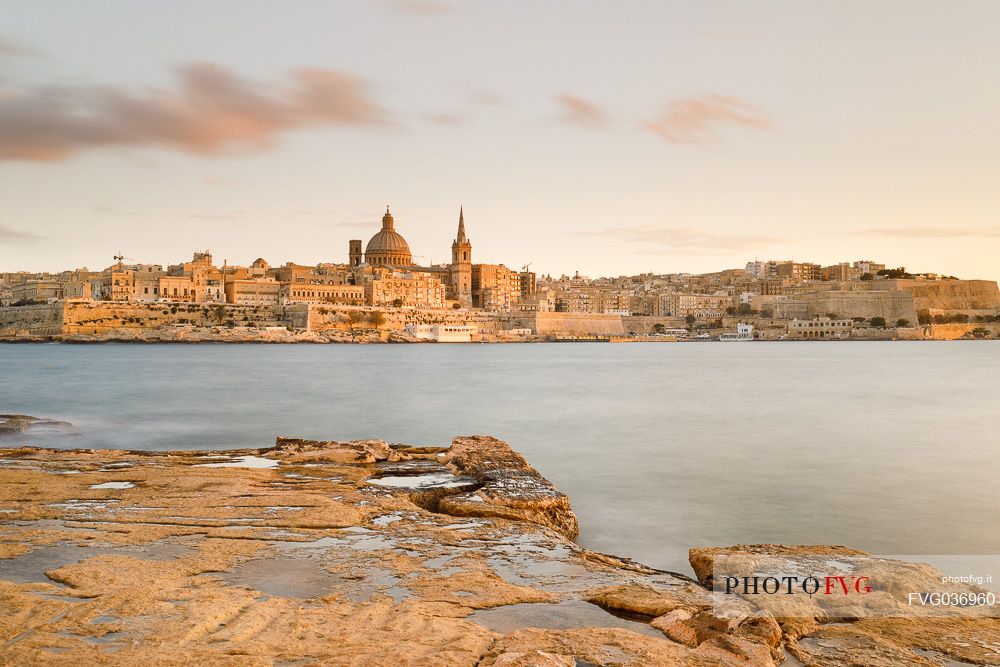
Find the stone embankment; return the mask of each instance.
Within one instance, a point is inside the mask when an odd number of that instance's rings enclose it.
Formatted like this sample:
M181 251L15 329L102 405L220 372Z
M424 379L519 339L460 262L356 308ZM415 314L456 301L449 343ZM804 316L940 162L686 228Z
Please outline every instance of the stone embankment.
M457 437L450 447L416 447L375 440L340 442L280 438L268 449L157 452L20 448L0 450L0 660L3 664L210 665L454 665L492 667L600 665L994 665L1000 657L1000 620L984 615L937 619L902 615L885 593L913 584L928 585L935 573L927 566L912 566L905 578L877 558L839 547L778 547L766 545L691 550L691 563L697 579L647 568L629 560L590 551L571 541L579 528L567 498L507 444L493 437ZM818 555L830 563L862 558L879 573L880 592L867 603L826 609L807 596L789 596L780 603L711 591L722 557L738 556L763 567L763 560Z

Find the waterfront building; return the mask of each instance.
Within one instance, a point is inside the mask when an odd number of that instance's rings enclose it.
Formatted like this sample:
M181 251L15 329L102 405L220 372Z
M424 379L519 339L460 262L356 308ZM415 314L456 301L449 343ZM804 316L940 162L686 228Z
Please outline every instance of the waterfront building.
M477 327L469 325L441 324L407 324L405 328L406 332L419 339L430 340L438 342L471 342L472 338L478 331Z
M753 325L746 323L737 323L737 331L734 333L730 332L724 333L719 336L719 340L725 342L745 342L753 340Z
M787 331L790 338L814 339L820 338L845 338L850 336L855 324L851 319L833 319L823 317L810 320L794 319L787 324Z

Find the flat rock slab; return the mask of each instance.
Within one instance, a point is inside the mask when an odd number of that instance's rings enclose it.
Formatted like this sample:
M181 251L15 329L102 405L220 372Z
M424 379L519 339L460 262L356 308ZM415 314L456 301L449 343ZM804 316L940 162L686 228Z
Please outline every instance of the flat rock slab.
M490 666L594 665L777 665L792 653L806 665L875 664L873 655L914 661L908 664L988 664L990 642L998 642L993 619L911 630L898 619L865 619L849 624L782 625L773 615L739 598L723 600L695 580L584 549L570 539L578 526L568 500L508 445L491 437L458 437L451 447L421 448L370 440L342 443L282 438L274 448L218 452L0 449L0 661L4 664L209 665L475 665Z
M448 449L391 446L379 440L341 443L287 439L270 449L217 452L156 452L19 449L0 450L0 648L4 664L258 664L433 665L524 664L523 651L494 651L496 641L537 625L548 608L560 612L555 633L600 626L628 652L658 646L665 656L689 652L642 621L628 621L583 600L587 590L627 582L667 589L691 585L688 580L587 551L545 524L498 516L455 516L423 506L425 489L375 484L380 477L456 473L439 455ZM564 518L572 515L568 501L538 474L544 503L561 497ZM481 446L504 458L512 451L505 443L486 438ZM468 475L478 488L487 485L482 476ZM465 485L443 491L468 492ZM516 503L530 507L522 493Z

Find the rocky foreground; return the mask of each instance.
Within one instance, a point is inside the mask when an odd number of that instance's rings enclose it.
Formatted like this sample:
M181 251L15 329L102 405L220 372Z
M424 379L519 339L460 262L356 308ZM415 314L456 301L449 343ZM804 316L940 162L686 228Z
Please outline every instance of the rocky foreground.
M601 665L1000 665L1000 619L986 611L930 618L902 612L891 587L932 583L937 573L925 565L907 564L903 574L876 558L846 548L764 546L692 549L691 561L697 580L584 549L573 542L579 526L566 498L505 443L489 437L457 437L450 448L411 447L372 440L341 443L279 438L272 449L217 452L142 452L21 448L0 450L0 663L12 665L479 665L486 667ZM804 555L840 564L859 558L881 573L874 595L833 606L803 595L764 600L709 591L718 559L734 555L755 566Z

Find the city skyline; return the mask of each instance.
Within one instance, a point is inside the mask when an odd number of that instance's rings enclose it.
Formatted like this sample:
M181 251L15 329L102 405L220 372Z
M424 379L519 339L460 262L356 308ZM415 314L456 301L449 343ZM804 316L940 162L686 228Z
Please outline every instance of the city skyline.
M538 274L608 276L654 273L701 273L742 266L750 259L790 259L821 263L875 257L891 266L982 279L1000 279L1000 195L994 186L1000 176L1000 93L992 86L999 49L989 30L1000 16L995 3L906 3L744 6L737 3L651 5L583 3L570 15L557 3L510 4L386 1L381 3L272 6L260 2L208 7L193 24L190 4L144 8L113 2L91 7L9 4L0 34L0 268L5 271L105 267L118 252L144 262L165 264L202 247L241 265L263 254L271 264L344 262L346 240L370 235L387 201L422 263L446 263L455 217L463 205L480 262L530 262Z

